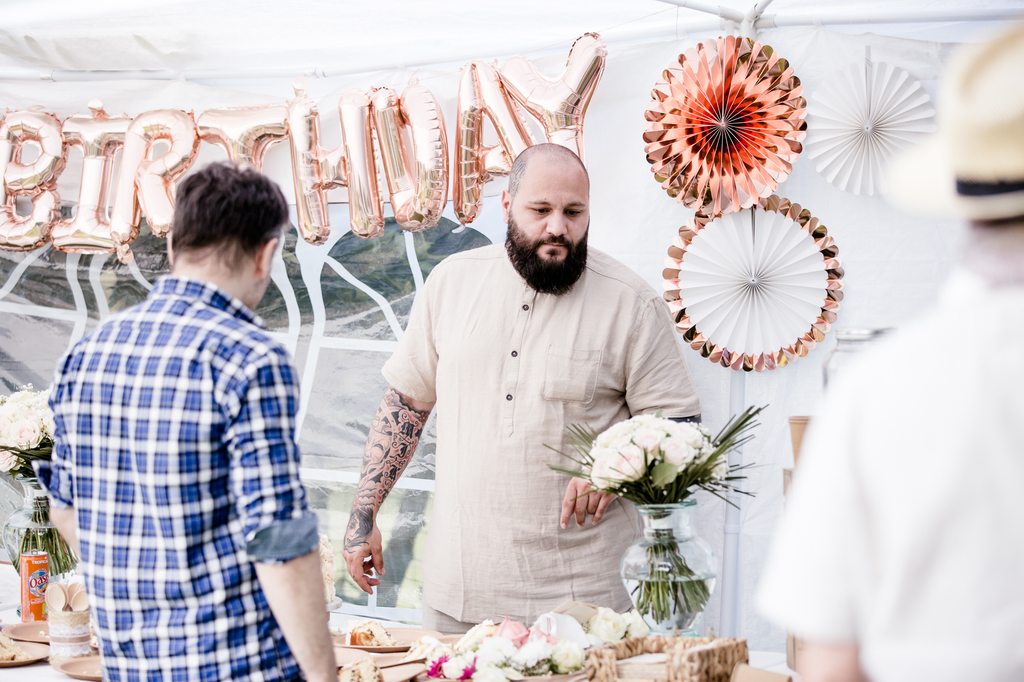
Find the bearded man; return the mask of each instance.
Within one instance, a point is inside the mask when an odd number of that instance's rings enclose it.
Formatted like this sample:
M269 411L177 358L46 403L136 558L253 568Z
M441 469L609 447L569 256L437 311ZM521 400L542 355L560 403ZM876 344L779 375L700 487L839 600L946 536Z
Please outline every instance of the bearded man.
M455 254L435 267L424 286L399 347L382 369L389 385L372 424L343 552L351 576L368 593L384 570L377 511L412 456L430 411L437 409L436 486L424 560L424 626L447 633L466 632L475 622L507 616L528 623L568 598L624 610L631 604L619 576L620 557L639 532L636 512L628 502L590 489L585 481L554 473L547 465L567 463L545 445L566 451L565 427L584 422L599 432L634 415L658 413L676 419L699 418L700 405L668 312L659 295L631 270L603 253L588 249L589 178L580 158L563 146L544 144L529 148L516 159L501 203L508 232L506 243Z

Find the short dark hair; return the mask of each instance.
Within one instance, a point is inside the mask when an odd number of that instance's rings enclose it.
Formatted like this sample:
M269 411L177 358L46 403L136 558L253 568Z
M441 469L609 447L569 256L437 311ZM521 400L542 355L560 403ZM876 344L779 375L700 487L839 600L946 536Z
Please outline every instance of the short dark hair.
M590 179L585 165L576 153L564 146L553 143L541 143L529 147L519 154L510 169L508 187L509 196L513 201L519 189L521 182L531 158L538 155L553 157L563 161L576 163L582 170L589 186Z
M255 255L264 244L281 236L282 229L288 219L288 207L280 188L272 181L254 169L226 162L219 162L207 166L183 180L177 188L175 208L172 226L173 250L179 254L222 247L221 258L231 267L237 266L241 257Z

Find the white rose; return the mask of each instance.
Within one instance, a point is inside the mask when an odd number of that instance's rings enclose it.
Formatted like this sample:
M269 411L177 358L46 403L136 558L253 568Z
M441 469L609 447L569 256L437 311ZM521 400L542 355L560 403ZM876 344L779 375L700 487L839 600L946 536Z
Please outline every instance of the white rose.
M513 655L509 662L512 666L518 670L523 671L529 670L534 668L551 657L553 647L544 639L536 639L527 642Z
M441 671L444 677L453 680L459 680L465 674L466 670L472 667L473 662L461 656L454 656L442 664Z
M651 427L655 425L660 421L659 418L654 415L646 414L635 416L628 421L637 429L641 428Z
M0 408L0 416L7 419L12 422L19 420L20 416L24 409L24 406L19 403L8 400Z
M626 481L635 481L642 477L647 468L646 456L643 450L639 447L635 445L629 445L619 450L618 456L610 462L614 479Z
M551 657L554 668L554 672L560 674L566 674L575 672L582 668L584 659L584 652L580 645L561 638L558 643L554 645Z
M720 480L725 478L729 473L729 465L726 457L720 456L713 469L713 475Z
M505 675L499 668L492 665L479 666L479 659L477 660L478 666L473 676L474 682L508 682L508 679Z
M622 614L627 623L627 635L630 637L645 637L649 635L650 631L649 627L637 611L634 609Z
M620 640L625 636L627 628L626 620L622 616L611 609L603 607L599 607L597 613L592 616L589 622L589 629L590 633L598 637L605 642L616 642Z
M18 463L18 459L14 452L6 450L0 450L0 471L8 472Z
M661 447L665 460L680 469L694 460L698 453L698 451L688 445L686 441L681 438L673 436L662 442Z
M33 422L26 420L20 420L13 423L11 427L10 437L14 442L15 446L21 449L31 449L37 447L41 441L43 435L38 422Z
M52 440L54 438L55 428L55 424L52 412L50 412L43 422L43 426L46 436Z
M479 666L497 666L504 665L517 651L515 644L504 637L492 636L486 638L481 641L475 653L477 664Z
M633 436L633 442L640 447L649 452L654 452L658 447L662 440L663 432L650 427L646 427L637 431Z

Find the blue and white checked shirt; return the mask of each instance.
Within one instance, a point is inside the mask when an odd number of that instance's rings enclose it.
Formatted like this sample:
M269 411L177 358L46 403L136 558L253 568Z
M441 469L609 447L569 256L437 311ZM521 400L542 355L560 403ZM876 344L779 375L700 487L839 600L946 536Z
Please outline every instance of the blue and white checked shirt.
M307 510L305 492L299 478L299 452L294 439L294 421L299 399L298 382L286 351L263 330L262 321L241 302L209 283L170 276L160 279L145 302L107 320L73 348L57 367L51 398L56 427L52 465L39 471L55 507L75 506L85 576L107 680L291 680L301 673L269 608L250 558L286 560L316 549L316 518ZM281 552L280 537L289 538L290 551Z

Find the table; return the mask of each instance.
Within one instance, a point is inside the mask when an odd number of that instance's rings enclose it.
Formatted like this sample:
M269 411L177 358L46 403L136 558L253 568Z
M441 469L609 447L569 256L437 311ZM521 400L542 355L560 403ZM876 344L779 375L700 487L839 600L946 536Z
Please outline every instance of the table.
M16 614L20 599L18 574L11 565L0 565L0 627L20 622L20 617ZM4 682L68 682L71 678L51 668L47 662L43 661L32 665L3 669L2 678ZM755 667L786 674L795 675L786 667L785 654L772 652L750 652L750 664ZM350 620L355 617L339 613L331 613L329 626L333 629L347 629ZM794 677L794 682L799 682L798 677Z

